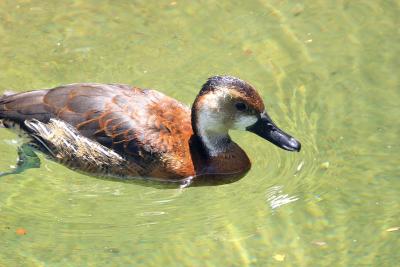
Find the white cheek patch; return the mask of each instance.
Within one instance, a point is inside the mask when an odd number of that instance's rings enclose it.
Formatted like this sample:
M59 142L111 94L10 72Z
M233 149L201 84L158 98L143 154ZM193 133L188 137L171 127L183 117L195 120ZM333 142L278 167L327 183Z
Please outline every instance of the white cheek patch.
M247 115L244 115L240 116L234 121L233 128L239 130L246 130L246 128L256 123L258 119L257 118L256 116Z
M198 111L198 128L201 134L205 134L205 132L210 131L216 132L223 127L223 119L220 113L221 103L227 95L224 90L218 90L218 91L204 95L203 98L206 105L201 107Z
M216 112L211 110L205 110L201 112L200 111L198 118L198 130L199 130L201 134L203 134L207 131L217 131L221 126L222 122L218 115L220 115Z

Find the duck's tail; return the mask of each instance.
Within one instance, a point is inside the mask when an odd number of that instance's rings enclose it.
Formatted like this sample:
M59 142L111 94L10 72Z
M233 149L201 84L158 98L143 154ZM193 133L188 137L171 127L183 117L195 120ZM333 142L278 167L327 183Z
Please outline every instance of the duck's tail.
M40 90L36 91L31 91L20 93L13 93L7 90L0 98L0 120L3 120L3 125L7 126L8 123L17 124L24 128L24 121L30 119L37 119L43 121L48 121L49 117L49 113L46 109L43 99L46 92L45 90Z
M2 93L0 93L0 128L16 128L14 127L18 124L15 121L11 120L9 120L8 112L9 108L6 105L10 102L10 98L12 98L12 96L17 94L17 92L7 90Z
M4 116L2 111L4 108L5 99L8 95L9 96L14 94L17 93L9 90L7 90L2 93L1 92L0 99L0 128L5 128L5 126L3 122Z
M0 99L4 97L16 94L17 92L10 90L6 90L1 94Z
M2 116L3 118L2 113L1 111L3 109L1 108L3 105L2 103L4 102L4 98L9 95L10 95L9 92L10 91L7 91L3 92L0 96L0 128L4 128L5 126L4 127Z

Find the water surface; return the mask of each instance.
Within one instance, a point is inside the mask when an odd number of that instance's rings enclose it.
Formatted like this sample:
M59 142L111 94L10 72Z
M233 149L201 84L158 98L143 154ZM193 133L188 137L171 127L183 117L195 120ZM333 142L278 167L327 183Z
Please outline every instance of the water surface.
M247 176L235 183L221 186L179 189L161 189L98 179L79 174L42 157L42 168L0 178L0 266L396 266L400 260L400 191L399 142L400 92L399 83L400 25L398 1L238 1L201 1L196 3L179 1L71 1L5 0L0 2L0 90L25 91L76 82L102 82L125 83L148 88L155 88L190 105L205 79L216 74L235 75L252 83L264 97L268 111L280 127L302 141L302 153L288 153L249 133L233 132L232 137L248 152L254 166ZM13 133L0 128L0 170L8 170L16 161L17 138ZM15 234L18 227L27 230L27 235Z

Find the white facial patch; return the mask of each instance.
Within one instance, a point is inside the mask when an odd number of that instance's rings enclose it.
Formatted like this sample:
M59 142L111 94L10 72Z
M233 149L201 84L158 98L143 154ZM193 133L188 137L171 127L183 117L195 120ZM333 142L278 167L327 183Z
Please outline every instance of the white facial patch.
M234 129L241 130L246 130L246 128L256 123L258 119L257 118L255 115L239 115L234 122L233 127Z
M206 102L207 104L200 107L198 111L198 119L197 123L198 129L198 133L207 148L212 156L215 156L225 151L223 143L228 138L226 126L224 125L223 118L220 113L220 109L222 101L229 95L225 90L218 90L214 92L204 95L202 101Z
M200 133L204 133L210 131L214 132L218 132L223 126L222 117L219 113L220 111L221 104L228 95L225 90L218 90L214 92L207 94L203 96L204 100L203 101L208 104L201 106L198 112L199 115L198 120L198 125Z

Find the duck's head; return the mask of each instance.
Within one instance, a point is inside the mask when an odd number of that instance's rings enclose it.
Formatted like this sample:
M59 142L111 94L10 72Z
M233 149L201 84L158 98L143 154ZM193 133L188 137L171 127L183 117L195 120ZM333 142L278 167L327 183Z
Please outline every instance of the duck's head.
M210 153L215 155L224 151L230 142L228 133L229 129L246 130L254 133L283 149L291 151L300 151L301 145L297 140L277 127L267 113L262 99L256 90L251 85L244 81L234 77L228 76L215 76L208 79L197 96L192 109L192 124L195 134L199 136Z

